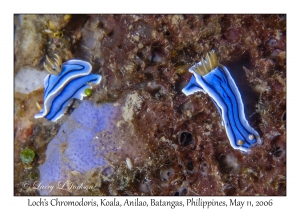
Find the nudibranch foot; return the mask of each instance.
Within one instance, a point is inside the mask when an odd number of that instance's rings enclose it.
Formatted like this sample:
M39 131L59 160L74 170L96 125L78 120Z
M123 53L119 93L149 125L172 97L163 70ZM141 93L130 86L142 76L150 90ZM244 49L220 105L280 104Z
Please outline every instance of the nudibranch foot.
M222 119L222 123L225 128L228 137L233 148L247 153L251 147L261 143L261 140L258 133L250 126L245 116L243 102L239 91L234 81L226 67L218 63L216 52L212 51L206 55L206 60L203 59L188 70L193 74L189 83L182 91L185 95L189 95L199 91L207 93L209 95L216 106Z
M67 108L70 104L74 98L82 100L85 95L84 91L88 88L90 89L92 88L92 84L96 85L100 83L102 76L95 74L90 74L92 68L90 64L87 62L80 60L73 59L66 62L61 66L61 71L59 75L47 75L44 81L45 90L44 91L44 107L39 113L35 115L35 118L40 118L44 117L49 120L54 122L58 120L65 112ZM59 62L59 59L57 58L56 62Z

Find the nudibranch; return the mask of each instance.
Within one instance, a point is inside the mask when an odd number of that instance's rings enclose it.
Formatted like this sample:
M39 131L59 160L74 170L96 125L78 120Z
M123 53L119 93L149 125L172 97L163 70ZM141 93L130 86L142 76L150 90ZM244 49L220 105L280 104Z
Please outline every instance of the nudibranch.
M231 145L235 149L240 150L244 152L248 152L252 146L262 143L258 132L251 127L246 119L244 111L244 107L241 95L236 85L227 68L219 63L215 52L213 51L207 54L205 59L202 58L200 62L189 68L189 72L193 74L188 85L181 90L187 96L199 91L203 92L208 94L217 108L222 119L222 125L224 126Z
M61 60L59 56L55 55L54 61L51 61L47 56L44 66L49 73L44 80L44 107L39 113L35 115L35 118L40 118L44 117L49 120L54 122L58 120L62 116L63 116L67 108L70 104L74 98L82 100L85 95L84 91L91 88L91 84L99 84L101 80L101 75L94 74L90 74L92 68L91 64L85 61L74 59L68 61L64 63L60 66Z

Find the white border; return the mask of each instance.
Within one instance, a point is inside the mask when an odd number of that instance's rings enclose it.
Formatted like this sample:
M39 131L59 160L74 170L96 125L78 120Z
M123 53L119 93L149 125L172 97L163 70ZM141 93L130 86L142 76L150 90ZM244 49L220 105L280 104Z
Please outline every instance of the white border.
M1 131L1 162L0 205L9 209L20 207L23 209L32 209L32 207L27 207L27 199L32 197L13 197L13 138L14 134L13 129L13 38L13 14L22 13L105 13L152 13L204 13L208 14L215 13L287 13L287 65L288 69L287 76L288 87L287 118L287 197L233 197L243 200L266 200L273 198L275 203L272 209L280 209L286 207L298 207L299 175L299 163L298 159L299 141L297 129L299 131L299 114L300 101L298 100L300 87L298 85L300 76L299 71L298 57L299 49L299 16L298 5L287 1L271 0L261 0L243 1L239 0L229 1L220 0L210 1L191 1L187 0L183 1L164 1L160 0L144 1L86 1L80 1L76 0L70 1L60 1L17 0L13 1L5 1L1 2L1 16L0 20L1 32L1 87ZM212 200L210 199L219 200L230 199L230 197L204 197L204 199ZM184 200L184 197L162 197L162 199L173 200ZM79 200L80 197L66 197L69 200ZM125 197L118 197L121 201ZM154 209L167 209L157 207ZM43 197L41 199L53 199ZM39 209L49 208L47 207L41 207ZM38 196L33 199L39 199ZM59 197L61 200L65 197ZM86 199L92 199L91 196Z

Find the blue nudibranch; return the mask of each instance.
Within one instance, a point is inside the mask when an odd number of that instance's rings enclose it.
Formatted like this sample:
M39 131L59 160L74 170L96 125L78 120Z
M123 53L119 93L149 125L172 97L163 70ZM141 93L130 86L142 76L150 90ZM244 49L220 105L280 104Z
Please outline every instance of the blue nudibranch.
M44 81L44 107L39 113L35 115L35 118L40 118L44 117L51 121L55 122L57 120L64 114L67 108L71 103L73 98L78 98L76 99L82 100L85 95L84 90L88 88L91 88L91 84L99 84L101 80L101 75L94 74L90 74L92 68L89 62L74 59L66 62L62 64L61 69L61 73L59 66L61 62L60 58L57 55L56 63L51 62L46 56L46 61L50 64L44 64L45 68L52 74L47 75ZM57 74L59 75L52 75Z
M251 127L246 119L244 111L244 107L241 95L234 81L226 67L218 63L216 52L212 51L207 54L206 58L197 63L188 70L193 74L189 84L181 91L186 95L190 95L198 91L206 93L209 95L216 106L222 118L222 123L225 128L228 137L233 148L246 152L248 152L250 148L257 144L262 143L258 133Z

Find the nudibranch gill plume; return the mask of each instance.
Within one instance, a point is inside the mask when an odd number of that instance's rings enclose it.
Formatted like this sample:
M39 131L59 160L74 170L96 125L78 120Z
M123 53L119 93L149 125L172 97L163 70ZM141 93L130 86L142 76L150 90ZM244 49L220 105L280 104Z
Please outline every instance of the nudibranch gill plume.
M236 85L227 68L219 63L215 52L211 51L210 53L207 53L206 58L197 63L188 70L193 74L190 81L186 87L181 90L186 95L190 95L196 92L200 91L208 94L216 106L222 118L222 125L224 126L231 145L235 149L240 150L247 153L251 147L261 143L260 135L251 127L246 119L244 111L244 107L241 95Z
M84 91L91 88L91 84L99 84L101 80L101 75L95 74L90 74L92 68L91 64L85 61L74 59L68 61L63 63L60 68L61 60L59 56L55 55L54 61L51 61L47 56L44 66L49 73L44 80L44 107L39 113L35 115L35 118L40 118L44 117L49 120L54 122L58 120L65 112L67 108L70 104L74 98L82 100L85 95Z

